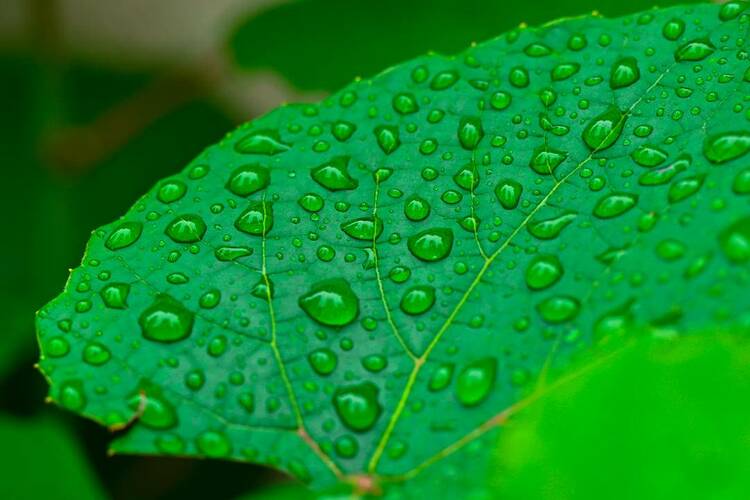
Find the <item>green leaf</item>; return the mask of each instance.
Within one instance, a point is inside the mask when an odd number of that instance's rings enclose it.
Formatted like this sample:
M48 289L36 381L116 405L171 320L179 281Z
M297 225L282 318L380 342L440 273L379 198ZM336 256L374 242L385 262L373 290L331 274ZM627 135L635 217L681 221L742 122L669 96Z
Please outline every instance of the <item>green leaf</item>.
M715 498L730 499L744 497L750 486L747 471L750 466L747 450L750 442L750 405L747 398L734 396L750 392L750 351L746 337L738 341L734 332L731 338L726 335L705 335L668 342L639 341L578 378L547 392L542 402L532 410L518 418L500 438L494 480L496 497L508 499L597 499L670 498L693 499Z
M317 105L288 105L237 129L139 200L124 218L94 232L81 267L73 271L65 292L39 313L41 368L51 382L51 397L64 407L117 429L130 425L112 446L118 452L203 456L257 462L285 470L318 490L345 483L370 493L415 477L434 477L433 491L481 479L487 467L486 443L509 410L518 406L550 369L561 370L591 348L636 327L664 336L680 331L749 325L750 206L745 188L747 138L745 37L750 20L741 4L660 10L615 20L585 17L514 31L453 58L425 56L348 87ZM640 75L629 83L611 85L612 68L635 63Z
M249 70L270 69L282 75L298 89L334 91L358 77L370 77L385 68L430 51L454 55L473 42L480 41L516 27L522 22L535 25L563 16L586 14L596 10L608 16L618 16L653 7L652 0L570 0L563 2L552 0L538 0L534 2L501 2L494 0L465 0L459 3L452 0L382 0L375 2L364 0L306 0L277 5L244 19L231 34L228 46L234 60L241 68ZM694 2L676 0L663 0L658 4L663 7Z
M86 459L66 427L49 418L42 418L34 420L20 420L6 416L0 416L0 438L3 444L0 460L4 472L0 477L0 497L18 500L36 500L40 498L77 498L89 500L102 499L106 497Z

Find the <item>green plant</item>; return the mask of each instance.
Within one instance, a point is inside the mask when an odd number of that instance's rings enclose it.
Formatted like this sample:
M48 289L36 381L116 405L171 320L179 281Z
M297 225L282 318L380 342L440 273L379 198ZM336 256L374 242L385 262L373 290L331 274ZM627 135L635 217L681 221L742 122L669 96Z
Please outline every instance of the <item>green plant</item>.
M65 292L39 313L40 367L50 381L53 401L121 432L112 445L113 452L186 455L259 462L283 469L318 490L342 486L373 494L411 482L441 493L485 487L497 427L539 395L548 382L597 347L638 328L660 336L715 327L746 329L749 323L747 289L750 254L750 172L741 159L750 150L745 91L750 76L745 48L749 17L734 3L658 10L614 20L586 17L554 22L537 29L518 29L452 58L428 55L351 85L317 105L288 105L239 128L138 201L123 219L94 232L81 267L73 271Z

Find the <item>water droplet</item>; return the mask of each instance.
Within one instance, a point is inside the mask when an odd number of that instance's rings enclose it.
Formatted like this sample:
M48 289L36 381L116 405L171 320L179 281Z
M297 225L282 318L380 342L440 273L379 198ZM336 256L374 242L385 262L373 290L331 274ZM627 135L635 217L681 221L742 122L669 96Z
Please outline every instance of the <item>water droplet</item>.
M663 36L667 39L671 41L675 41L681 37L685 30L685 23L680 19L674 18L664 24L662 31Z
M375 128L374 131L378 144L384 153L388 155L395 151L400 145L399 131L397 127L382 125Z
M174 427L177 423L177 412L173 405L166 400L161 394L160 390L146 383L146 387L135 392L128 398L128 406L131 410L136 411L142 410L139 417L138 422L151 428L156 429L168 429Z
M205 222L199 215L191 214L185 214L175 218L167 227L165 232L172 240L178 243L194 243L200 241L205 234L207 228Z
M610 87L613 89L620 89L631 85L637 82L640 77L640 72L637 61L634 57L625 57L620 59L612 66L610 74Z
M511 69L509 76L509 81L514 87L521 88L526 88L529 84L529 75L527 70L522 67L518 66Z
M333 397L333 403L339 417L346 427L356 432L363 432L368 430L373 427L382 412L382 408L378 401L378 388L372 382L364 382L359 384L346 386L337 389Z
M216 249L214 253L217 260L225 262L232 261L247 256L254 254L252 248L237 246L239 247L234 247L224 246Z
M746 132L725 132L708 137L705 141L703 147L703 152L707 159L713 163L718 164L724 163L740 157L746 154L750 149L750 133Z
M454 174L453 179L456 184L467 191L472 191L479 185L480 178L475 166L471 164L466 164Z
M639 165L648 168L657 166L663 163L667 158L667 153L659 148L651 145L643 145L638 148L631 154L631 158Z
M420 110L414 95L410 93L398 93L393 97L392 104L393 108L399 113L403 115L410 114Z
M352 123L344 121L336 121L332 126L331 133L339 142L343 142L349 139L353 134L356 130L357 127Z
M450 363L443 363L434 371L430 379L429 385L428 387L430 391L435 392L445 389L450 383L452 379L454 370L454 365Z
M744 263L750 261L750 217L746 217L734 223L719 233L719 243L722 250L728 259L732 262L738 264Z
M331 326L344 326L354 321L359 313L359 300L347 281L341 278L333 278L314 284L307 293L299 298L299 305L312 319L324 325Z
M750 167L736 174L732 186L732 190L737 194L743 195L750 193Z
M403 283L408 280L411 275L411 272L409 268L404 266L394 266L389 273L389 278L395 283Z
M562 323L572 320L578 315L580 308L580 303L576 298L569 296L562 295L560 296L553 296L544 300L537 305L537 310L544 321L555 324Z
M494 109L499 111L505 109L511 105L512 99L512 95L504 91L498 91L493 94L490 98L490 104Z
M144 337L150 340L160 342L176 342L189 336L192 330L194 319L194 314L188 310L179 302L170 296L162 294L157 297L151 306L146 309L139 317L139 322Z
M273 219L272 204L268 202L262 201L260 202L251 202L248 208L239 216L234 225L239 230L247 234L258 236L267 234L273 226Z
M339 437L334 444L337 455L343 458L353 458L358 453L359 447L358 442L352 437L348 435Z
M83 361L91 365L99 366L108 362L111 357L111 354L107 347L100 343L90 342L85 346L83 353Z
M184 196L187 190L187 187L183 181L172 179L163 182L160 186L157 195L158 200L165 204L169 204L179 200Z
M546 144L536 147L529 162L530 167L537 173L543 175L552 175L554 171L567 157L567 153L553 148Z
M185 385L190 389L194 391L200 390L204 386L205 382L205 375L202 370L198 369L194 369L185 374Z
M383 232L383 225L382 220L378 217L364 217L362 218L354 219L341 224L341 229L350 237L358 240L371 242L377 239Z
M687 42L679 47L675 52L675 59L677 62L690 61L700 61L713 54L716 48L709 39L703 38Z
M348 169L350 158L346 156L333 157L330 161L311 170L311 177L319 184L330 191L350 190L358 188L358 181L350 176Z
M58 397L59 404L66 409L73 411L81 411L86 406L87 400L81 381L68 381L60 385Z
M246 165L238 168L233 172L226 186L234 194L245 197L263 189L269 185L270 181L270 171L266 167L259 165Z
M336 368L338 361L336 354L328 348L322 348L311 352L308 356L308 361L313 370L318 374L324 376L330 375Z
M566 213L554 218L544 220L536 222L532 222L528 227L528 231L537 238L545 240L556 238L564 228L570 224L576 218L576 214L572 213Z
M569 78L579 72L580 68L580 64L572 62L558 64L554 67L551 72L551 79L554 81L561 81Z
M541 290L549 287L556 283L562 277L564 270L562 264L556 256L550 255L539 255L531 260L526 270L525 278L528 287L533 290Z
M213 289L206 292L200 297L199 302L200 307L207 309L212 309L216 307L219 303L221 299L221 293L218 289Z
M412 315L419 315L425 313L434 305L435 299L435 291L434 287L426 285L421 285L413 287L406 291L401 300L400 307L406 313Z
M480 119L476 117L462 117L459 123L457 134L459 140L463 148L469 150L475 149L484 136L483 126Z
M662 259L668 261L674 261L679 259L684 256L686 249L685 244L673 238L669 238L659 242L656 247L656 254Z
M218 431L205 431L198 436L196 440L196 446L201 454L213 458L220 458L228 456L231 452L232 448L231 443L226 435Z
M452 230L448 228L432 228L420 232L410 237L407 243L408 248L413 255L422 261L433 262L441 260L447 257L450 253L452 249L454 239Z
M135 243L141 235L143 226L140 222L123 222L111 233L105 242L105 246L110 250L115 251L129 246Z
M290 145L285 143L280 140L278 132L274 130L265 130L261 131L257 131L246 136L235 144L235 150L240 153L246 154L275 155L290 150Z
M417 195L414 195L406 200L404 207L404 213L409 220L415 221L421 221L427 218L431 211L430 204L423 198Z
M697 175L695 176L687 177L674 182L670 187L668 194L668 199L670 203L676 203L689 197L696 193L702 186L706 175Z
M727 21L735 19L744 9L743 3L739 2L728 2L722 6L719 12L719 18L723 21Z
M44 354L47 356L57 358L62 357L68 354L70 350L70 346L66 339L60 336L55 336L47 341L45 344Z
M496 376L497 366L497 361L493 358L483 358L466 366L457 377L456 388L456 395L460 403L468 407L477 406L489 396L494 385Z
M100 293L105 306L112 309L127 309L127 301L130 291L130 285L126 283L111 283L103 288Z
M638 203L638 196L634 194L624 193L612 193L601 198L598 202L593 211L593 214L597 217L603 219L613 218L621 215L633 208Z
M371 354L362 359L362 366L367 370L373 373L377 373L381 371L386 368L388 363L387 358L381 355L377 354Z
M459 77L458 72L452 70L448 70L437 73L432 79L430 84L430 88L437 91L446 89L454 85L458 81Z
M587 146L592 150L601 151L613 145L617 140L621 134L627 117L615 106L610 106L606 111L591 120L587 125L582 133L582 137Z
M301 207L307 211L312 213L320 211L324 206L324 201L322 197L316 194L312 193L308 193L299 198L298 202Z
M542 43L534 42L536 43L531 43L524 48L524 52L527 56L534 57L542 57L548 55L552 53L552 49L546 45Z
M523 190L523 188L521 184L515 180L506 178L500 181L495 188L495 194L502 207L508 210L514 209L518 206Z

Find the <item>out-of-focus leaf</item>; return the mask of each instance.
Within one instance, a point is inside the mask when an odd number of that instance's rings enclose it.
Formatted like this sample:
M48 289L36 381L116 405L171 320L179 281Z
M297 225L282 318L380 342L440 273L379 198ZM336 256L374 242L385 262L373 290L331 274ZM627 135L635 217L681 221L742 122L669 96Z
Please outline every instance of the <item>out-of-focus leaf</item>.
M22 55L2 55L0 59L0 108L9 119L0 120L0 155L5 173L0 190L0 210L8 215L4 220L4 243L0 249L0 313L4 319L4 326L0 334L0 377L27 356L31 364L31 353L35 343L33 317L35 312L64 282L67 268L77 264L79 248L90 234L90 228L114 217L118 213L117 205L124 205L197 152L203 143L217 139L232 123L213 107L203 103L190 103L164 117L136 135L121 149L79 174L71 175L47 158L44 141L56 128L86 125L148 84L151 77L143 73L121 72L80 63L51 67Z
M300 90L335 90L357 77L369 77L387 67L432 50L444 54L456 54L472 42L484 40L517 26L522 22L535 25L560 17L585 14L597 10L607 16L615 16L646 9L654 5L653 0L575 0L563 2L556 0L515 1L501 0L308 0L279 5L247 19L237 26L230 39L229 48L239 66L249 69L271 69L281 74ZM691 3L690 0L662 0L660 6Z
M94 473L90 468L87 460L79 448L75 438L69 434L69 429L58 421L47 417L30 420L23 420L0 415L0 498L11 500L31 500L48 499L71 500L93 500L106 498Z
M508 424L506 433L501 434L493 480L497 498L525 500L530 498L542 500L651 499L745 499L750 489L750 346L745 338L737 340L733 331L732 338L714 336L685 338L672 342L643 340L586 375L553 391Z

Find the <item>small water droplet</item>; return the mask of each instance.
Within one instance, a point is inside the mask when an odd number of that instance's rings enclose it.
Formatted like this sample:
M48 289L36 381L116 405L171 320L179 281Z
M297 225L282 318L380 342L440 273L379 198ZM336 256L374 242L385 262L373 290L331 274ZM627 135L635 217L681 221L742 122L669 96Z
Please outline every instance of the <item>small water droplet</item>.
M497 361L493 358L483 358L472 363L466 366L457 377L456 388L456 395L460 403L465 406L470 407L477 406L487 398L490 394L495 382L497 367Z

